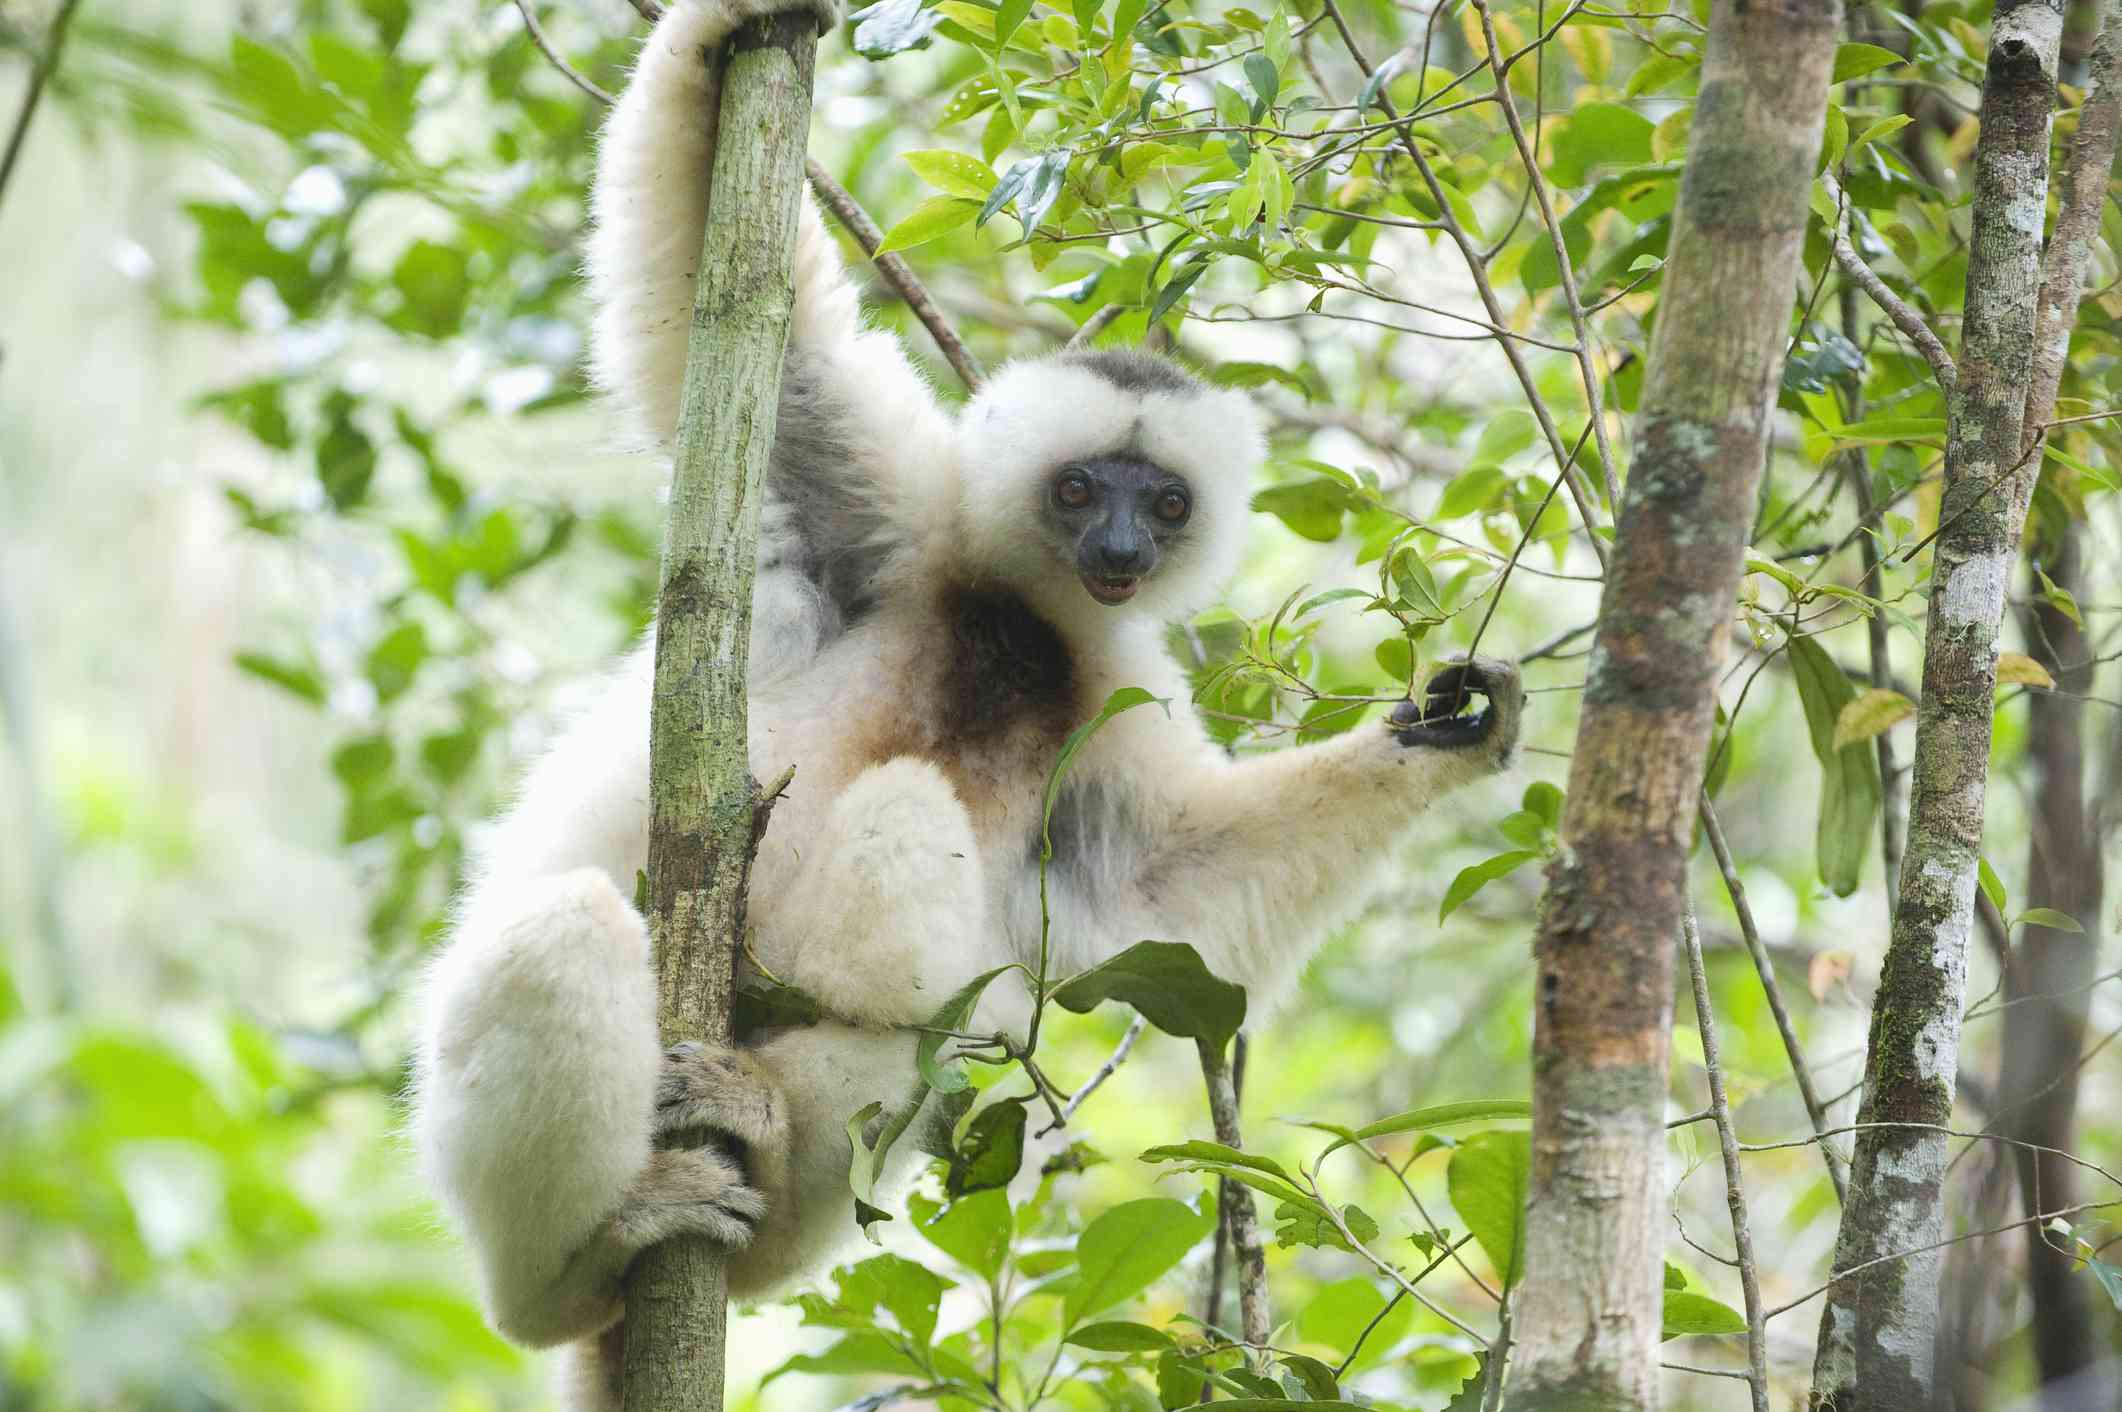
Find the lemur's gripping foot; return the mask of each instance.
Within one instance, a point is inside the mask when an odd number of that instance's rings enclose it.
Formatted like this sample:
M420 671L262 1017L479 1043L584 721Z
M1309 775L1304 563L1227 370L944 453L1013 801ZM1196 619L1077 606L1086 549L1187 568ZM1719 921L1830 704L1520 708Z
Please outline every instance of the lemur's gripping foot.
M747 1051L687 1041L666 1050L652 1124L654 1145L660 1149L720 1148L741 1165L755 1152L785 1143L786 1125L778 1092L754 1056Z
M1479 658L1448 663L1427 682L1422 702L1408 701L1395 706L1388 723L1400 745L1411 747L1460 748L1489 744L1506 753L1514 746L1524 693L1515 665L1498 659ZM1477 710L1469 710L1485 697L1486 703Z
M781 1099L754 1056L745 1051L686 1041L666 1051L651 1124L655 1151L614 1218L615 1233L626 1248L635 1251L679 1235L700 1235L732 1248L747 1246L768 1209L759 1167L776 1167L787 1140Z
M768 1209L764 1195L747 1183L740 1163L716 1147L694 1150L662 1150L654 1152L612 1220L613 1231L625 1251L637 1252L680 1235L698 1235L732 1249L747 1246Z

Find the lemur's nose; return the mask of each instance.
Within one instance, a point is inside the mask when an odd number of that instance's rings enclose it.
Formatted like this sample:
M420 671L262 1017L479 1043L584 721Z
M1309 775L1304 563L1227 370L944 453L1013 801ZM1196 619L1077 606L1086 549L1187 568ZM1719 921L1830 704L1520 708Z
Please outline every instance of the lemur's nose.
M1151 567L1153 551L1146 537L1136 532L1132 525L1115 524L1107 527L1096 542L1094 555L1099 572L1114 577L1139 577Z

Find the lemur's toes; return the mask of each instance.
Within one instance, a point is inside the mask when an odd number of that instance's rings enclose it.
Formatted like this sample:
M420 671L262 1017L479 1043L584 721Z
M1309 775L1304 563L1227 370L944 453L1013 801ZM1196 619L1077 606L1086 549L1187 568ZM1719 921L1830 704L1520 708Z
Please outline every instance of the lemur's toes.
M725 1153L711 1148L695 1151L655 1151L616 1218L630 1247L640 1249L680 1235L700 1235L727 1247L740 1248L750 1242L768 1207L763 1193L746 1183L742 1167Z
M742 1050L686 1041L667 1049L656 1095L651 1129L656 1146L663 1148L697 1148L713 1144L724 1147L741 1162L748 1147L778 1139L785 1124L777 1092L754 1056Z

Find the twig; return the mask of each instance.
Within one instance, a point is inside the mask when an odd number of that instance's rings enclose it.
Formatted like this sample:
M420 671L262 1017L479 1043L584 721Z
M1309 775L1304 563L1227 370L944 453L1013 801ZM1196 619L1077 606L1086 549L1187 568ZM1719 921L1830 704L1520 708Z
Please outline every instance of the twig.
M1593 430L1610 513L1620 515L1620 491L1605 422L1599 374L1593 360L1591 337L1573 266L1532 141L1528 139L1510 91L1507 74L1497 48L1496 33L1488 0L1473 0L1481 22L1488 61L1493 71L1497 97L1528 177L1529 189L1536 201L1550 241L1576 342L1575 354L1585 392L1590 425Z
M1761 937L1711 799L1704 793L1700 799L1699 812L1705 835L1709 841L1784 1046L1799 1091L1816 1135L1824 1138L1829 1124L1784 1001L1771 959ZM1839 1201L1846 1201L1847 1190L1839 1156L1825 1140L1818 1144Z
M1410 118L1404 118L1382 88L1374 97L1382 112L1393 122L1402 147L1410 157L1465 264L1493 329L1506 327L1506 315L1485 270L1480 253L1452 209L1444 188L1414 135ZM1515 337L1498 336L1494 339L1512 368L1557 465L1566 465L1568 458L1559 432ZM1592 530L1597 521L1590 490L1579 473L1565 470L1565 480L1591 546L1603 570L1607 559L1606 545ZM1367 80L1375 71L1334 0L1324 0L1324 8L1347 51Z
M1359 1355L1363 1345L1384 1319L1406 1296L1406 1290L1396 1288L1392 1296L1371 1319L1360 1333L1346 1356L1335 1369L1335 1379L1344 1377ZM1459 1250L1474 1238L1469 1232L1448 1245L1446 1249L1438 1253L1409 1283L1417 1283L1438 1268L1448 1259L1454 1258Z
M1272 1330L1266 1283L1265 1258L1251 1188L1224 1178L1219 1188L1219 1209L1226 1213L1237 1270L1241 1325L1245 1344L1254 1352L1266 1347ZM1225 1146L1242 1151L1237 1091L1231 1068L1220 1044L1203 1037L1196 1041L1217 1140Z
M60 61L69 28L80 0L63 0L48 30L42 53L34 67L9 135L4 155L0 157L0 199L4 197L26 139L30 125Z
M1109 1079L1126 1059L1146 1027L1146 1022L1139 1014L1132 1022L1114 1051L1093 1075L1071 1095L1063 1107L1056 1122L1040 1132L1037 1136L1044 1137L1065 1124L1096 1089Z
M1072 348L1089 346L1101 333L1128 310L1120 304L1108 304L1095 312L1068 340L1066 346Z
M616 101L614 97L577 70L559 53L542 30L527 0L514 0L515 6L524 19L527 31L534 43L553 65L575 86L590 97L607 106L613 105Z
M652 24L660 20L664 13L664 6L657 0L628 0L633 8Z
M1753 1412L1769 1412L1766 1358L1766 1333L1738 1147L1722 1073L1719 1038L1712 1008L1695 909L1690 904L1683 914L1684 945L1691 974L1701 1045L1726 1182L1726 1194L1746 1313Z
M1957 378L1957 367L1941 341L1915 309L1895 294L1858 254L1848 238L1849 202L1831 176L1822 177L1829 195L1837 202L1838 216L1833 235L1833 253L1839 267L1852 279L1911 342L1931 367L1943 391L1950 393Z
M814 157L807 162L806 172L814 192L874 263L881 276L891 284L932 337L939 350L969 390L976 390L985 378L982 369L906 262L896 253L877 254L884 234L857 201Z

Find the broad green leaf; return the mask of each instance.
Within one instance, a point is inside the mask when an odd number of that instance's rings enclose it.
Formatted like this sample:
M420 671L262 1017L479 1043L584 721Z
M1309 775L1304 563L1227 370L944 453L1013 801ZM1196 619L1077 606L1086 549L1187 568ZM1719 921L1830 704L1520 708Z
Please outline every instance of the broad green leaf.
M973 221L981 209L980 202L956 196L937 196L927 198L886 234L876 253L882 254L913 247L938 238Z
M908 1197L912 1228L932 1245L967 1268L992 1280L1006 1264L1014 1231L1014 1214L1005 1189L995 1188L975 1192L943 1206L918 1193Z
M1564 186L1580 186L1593 168L1603 165L1632 166L1650 161L1653 123L1634 109L1606 101L1578 104L1554 137L1548 169L1556 181Z
M1830 83L1839 84L1906 61L1902 57L1891 50L1870 43L1846 43L1837 47Z
M1174 1036L1206 1040L1221 1048L1245 1022L1246 998L1243 987L1214 977L1189 944L1145 940L1103 963L1068 979L1052 991L1052 1000L1074 1013L1086 1013L1109 999L1130 1005L1157 1029Z
M1173 1199L1147 1198L1120 1204L1091 1221L1077 1240L1077 1278L1064 1299L1063 1322L1072 1329L1087 1315L1105 1310L1140 1292L1169 1270L1213 1228L1215 1218Z
M1147 1162L1211 1163L1245 1167L1271 1175L1283 1181L1292 1181L1286 1169L1272 1159L1209 1141L1196 1139L1180 1143L1154 1147L1143 1152L1140 1159Z
M941 149L926 149L905 153L904 160L928 184L949 196L984 202L998 184L997 176L984 162L967 154Z
M1497 855L1464 869L1453 879L1440 905L1439 918L1440 923L1489 883L1542 856L1537 850L1521 849Z
M1007 44L1032 10L1032 0L1002 0L995 14L994 29L997 45Z
M1350 1137L1334 1144L1321 1153L1321 1159L1353 1141L1361 1142L1470 1121L1504 1119L1529 1119L1532 1105L1526 1100L1469 1100L1425 1107L1378 1120L1355 1130Z
M1027 1114L1025 1098L997 1100L974 1117L951 1160L946 1179L946 1192L954 1201L978 1192L1002 1189L1015 1178L1022 1165Z
M1351 1372L1376 1364L1386 1357L1407 1334L1413 1322L1415 1302L1402 1298L1387 1312L1387 1297L1370 1278L1355 1277L1323 1286L1296 1316L1296 1331L1301 1341L1326 1345L1346 1357L1361 1345Z
M1175 1347L1173 1338L1162 1330L1140 1323L1125 1321L1111 1321L1085 1325L1068 1334L1063 1342L1099 1352L1154 1352Z
M1667 1288L1664 1293L1661 1338L1665 1340L1689 1335L1721 1335L1747 1332L1745 1318L1736 1310L1710 1297L1690 1290Z
M1543 781L1536 781L1527 786L1521 801L1521 808L1540 816L1550 829L1558 828L1560 822L1564 800L1563 790L1551 783Z
M1865 690L1840 709L1835 722L1832 743L1836 750L1871 739L1914 712L1916 704L1897 691L1876 687Z
M1497 1130L1474 1134L1461 1142L1452 1153L1447 1171L1448 1189L1454 1209L1488 1255L1505 1289L1513 1287L1522 1273L1522 1231L1530 1174L1530 1138L1525 1132Z
M1322 477L1310 480L1266 487L1253 495L1251 507L1254 511L1273 514L1299 536L1318 542L1332 542L1341 535L1344 513L1361 507L1361 501L1344 486L1333 480Z
M2058 910L2044 907L2035 907L2027 910L2016 919L2017 923L2077 934L2085 934L2085 929L2075 918Z
M2001 880L1995 872L1986 857L1978 858L1978 884L1981 890L2001 915L2009 916L2008 894Z
M1873 841L1881 794L1876 751L1857 745L1834 745L1835 726L1843 709L1856 699L1856 690L1842 670L1812 637L1796 636L1788 640L1788 654L1808 725L1813 751L1822 768L1821 806L1816 834L1816 860L1823 883L1838 896L1848 896L1856 889L1864 861Z
M954 1283L912 1260L896 1254L877 1255L837 1273L840 1302L859 1309L874 1309L880 1305L890 1313L900 1330L913 1339L916 1347L926 1348L933 1339L942 1296Z

